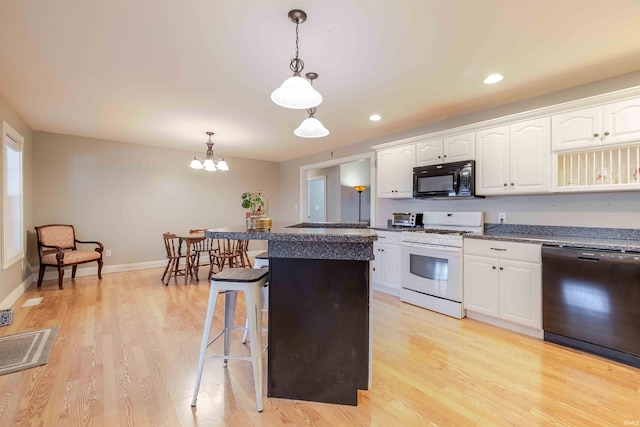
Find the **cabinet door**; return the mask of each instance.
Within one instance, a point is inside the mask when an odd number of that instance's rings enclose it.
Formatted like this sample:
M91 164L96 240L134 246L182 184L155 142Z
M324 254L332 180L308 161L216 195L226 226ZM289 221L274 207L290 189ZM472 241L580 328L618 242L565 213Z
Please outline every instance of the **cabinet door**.
M443 138L443 150L444 154L443 157L445 163L469 160L475 160L475 134L473 132L465 134L458 135L451 137Z
M476 166L476 183L477 193L481 195L496 194L503 194L509 192L509 126L502 126L477 132L478 156Z
M384 252L382 257L384 265L382 275L382 284L390 288L400 291L401 275L401 251L399 245L381 245Z
M395 191L395 197L404 198L411 198L413 194L413 170L416 161L415 154L415 145L409 145L411 146L401 147L396 149Z
M550 192L551 178L550 117L537 119L510 125L509 166L510 188L512 193L539 193Z
M500 274L500 318L529 327L541 329L541 302L542 298L541 289L541 264L537 264L517 261L505 260L500 260L499 268Z
M594 107L586 109L552 116L552 150L557 151L571 149L578 149L599 146L602 134L601 127L601 107Z
M395 149L387 150L378 151L377 156L377 174L378 180L377 185L379 198L390 198L395 197L395 181L396 159Z
M436 139L418 143L416 146L417 159L416 166L424 166L438 164L443 163L443 139Z
M374 256L373 279L373 284L382 284L383 282L384 258L384 252L380 250L385 246L375 241L373 245Z
M609 144L636 141L640 139L640 99L634 99L632 100L615 103L603 106L602 139L602 144Z
M464 308L476 312L495 317L499 317L499 303L498 260L492 258L469 255L464 255Z

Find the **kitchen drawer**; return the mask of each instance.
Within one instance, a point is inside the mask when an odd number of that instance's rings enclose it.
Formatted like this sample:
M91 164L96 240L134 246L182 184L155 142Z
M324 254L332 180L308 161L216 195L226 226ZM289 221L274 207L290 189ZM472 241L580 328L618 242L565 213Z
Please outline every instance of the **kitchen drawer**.
M378 235L378 242L388 244L401 244L401 232L397 231L387 231L375 230Z
M469 239L465 238L463 242L464 254L476 255L489 257L539 263L541 262L541 245L536 244L524 243L508 242L496 240L487 240Z

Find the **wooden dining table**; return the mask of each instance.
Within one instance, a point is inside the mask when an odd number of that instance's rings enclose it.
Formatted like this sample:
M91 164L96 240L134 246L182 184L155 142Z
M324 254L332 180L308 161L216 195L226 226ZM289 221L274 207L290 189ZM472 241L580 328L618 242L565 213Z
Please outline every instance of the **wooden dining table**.
M180 242L185 242L186 251L185 270L185 285L189 282L191 274L191 245L195 242L197 242L205 239L204 230L192 230L181 234L176 233L176 237L177 237L182 241Z

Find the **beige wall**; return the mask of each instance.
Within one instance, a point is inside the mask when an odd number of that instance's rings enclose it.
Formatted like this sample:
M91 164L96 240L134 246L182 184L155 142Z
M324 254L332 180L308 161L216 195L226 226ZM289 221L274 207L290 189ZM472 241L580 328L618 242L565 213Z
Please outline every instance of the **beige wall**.
M227 157L230 171L209 172L190 169L188 165L193 156L190 152L74 136L37 132L34 136L34 196L33 222L38 225L56 223L74 224L78 239L101 241L113 254L105 260L105 266L138 263L165 259L166 254L162 242L162 232L184 232L194 228L209 228L244 224L245 211L241 206L241 193L261 188L270 200L270 214L277 219L279 202L279 172L277 163ZM265 247L261 242L254 242L249 249L261 249Z
M379 199L376 205L376 225L385 225L392 212L435 210L477 210L485 212L485 222L497 222L497 212L506 212L508 223L558 225L592 226L630 228L640 228L640 191L629 192L526 196L493 197L466 201L432 201ZM356 144L281 163L280 172L281 216L284 221L296 221L300 213L294 208L300 203L299 180L301 166L373 151L371 146L518 113L626 88L640 85L640 71L542 96L528 100L449 119L385 137L361 142Z
M24 222L27 233L33 229L32 212L32 198L33 193L32 170L33 138L32 131L12 107L8 104L4 98L0 95L0 126L2 121L6 121L11 127L21 134L24 139L23 156L23 180L24 202ZM6 270L0 270L0 305L14 291L24 282L29 279L31 273L26 262L29 255L27 253L27 257L21 262L15 263ZM3 173L0 173L0 218L2 217L3 207L2 193L1 190L3 183ZM0 153L0 165L2 165L2 153ZM29 251L29 243L27 239L27 250Z

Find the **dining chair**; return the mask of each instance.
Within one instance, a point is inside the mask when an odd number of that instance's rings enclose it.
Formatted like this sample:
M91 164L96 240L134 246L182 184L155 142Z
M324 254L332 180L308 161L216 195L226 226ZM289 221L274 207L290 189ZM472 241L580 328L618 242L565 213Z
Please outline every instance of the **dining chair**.
M209 277L211 277L213 273L213 265L217 266L219 272L223 270L226 264L230 268L234 268L241 267L245 268L251 266L247 253L248 247L248 240L218 239L217 242L217 251L212 253L212 260L209 271Z
M202 240L194 242L191 246L191 261L192 273L196 280L199 281L199 271L200 267L205 267L210 265L215 262L214 254L218 252L217 239L205 238ZM211 276L211 267L207 279L210 280Z
M185 274L186 259L187 255L182 253L182 242L175 234L167 232L163 234L163 238L167 255L167 264L162 277L162 281L167 287L172 276L175 277L184 276ZM184 264L180 265L181 260L185 260Z

